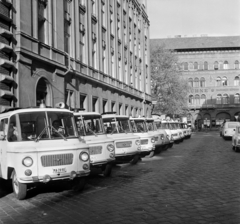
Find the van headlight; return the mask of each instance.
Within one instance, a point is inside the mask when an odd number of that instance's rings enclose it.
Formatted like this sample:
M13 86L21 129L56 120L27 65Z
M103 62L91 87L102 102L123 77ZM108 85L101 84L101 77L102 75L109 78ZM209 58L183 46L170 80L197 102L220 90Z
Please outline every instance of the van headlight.
M151 138L151 142L154 143L155 143L155 138Z
M107 147L108 151L113 152L115 148L113 144L108 144Z
M140 145L140 140L136 140L135 143L136 145Z
M84 162L88 161L89 159L89 154L86 152L81 152L79 156L79 159L83 161Z
M32 158L30 157L26 157L22 160L22 164L27 167L28 167L32 166L33 162Z

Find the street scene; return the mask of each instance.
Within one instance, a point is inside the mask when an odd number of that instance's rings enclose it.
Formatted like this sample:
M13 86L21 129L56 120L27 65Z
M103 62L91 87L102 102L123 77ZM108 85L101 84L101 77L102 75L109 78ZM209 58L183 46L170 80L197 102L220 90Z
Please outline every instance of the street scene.
M136 165L122 165L114 167L111 177L106 178L96 172L88 177L84 192L75 192L67 183L53 186L43 185L35 189L31 189L28 198L23 201L16 200L5 180L1 180L0 197L0 223L22 223L26 224L37 223L140 223L216 223L239 223L240 217L239 208L240 196L240 184L239 175L240 165L239 160L240 154L233 151L231 145L231 141L222 139L217 132L199 132L193 133L191 139L187 139L151 158L144 158Z

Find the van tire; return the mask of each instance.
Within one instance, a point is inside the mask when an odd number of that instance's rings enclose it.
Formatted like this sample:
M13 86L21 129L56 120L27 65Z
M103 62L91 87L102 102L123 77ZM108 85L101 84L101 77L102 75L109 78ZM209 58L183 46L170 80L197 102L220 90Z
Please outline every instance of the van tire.
M155 152L153 151L151 151L149 155L146 156L146 158L152 158L154 156Z
M114 165L111 164L107 164L102 167L104 177L109 177L110 176L112 171L112 166Z
M15 197L19 200L22 200L26 198L27 192L27 184L21 183L17 180L17 176L15 170L14 170L12 174L12 186Z
M172 148L173 147L173 143L170 143L168 148Z
M76 191L82 191L84 188L86 184L86 177L81 177L79 178L75 178L73 181L73 190Z
M133 165L137 164L140 158L139 155L135 155L131 161L130 163Z

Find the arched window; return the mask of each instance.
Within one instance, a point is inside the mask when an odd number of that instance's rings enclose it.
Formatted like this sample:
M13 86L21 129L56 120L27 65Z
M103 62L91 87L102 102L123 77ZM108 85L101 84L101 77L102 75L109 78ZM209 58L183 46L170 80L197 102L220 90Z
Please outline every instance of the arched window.
M239 76L236 76L234 80L234 86L239 86L240 82Z
M199 95L195 95L195 103L196 105L200 105L200 96Z
M238 93L234 95L234 102L235 104L239 104L240 102L240 94Z
M205 61L204 64L204 70L208 70L208 62Z
M201 96L201 105L206 104L206 96L207 95L203 94Z
M193 95L190 95L189 98L189 104L193 105L191 104L195 103L192 101L194 100Z
M224 61L223 68L224 69L228 69L228 61Z
M219 69L219 65L218 61L215 61L214 64L214 70L218 70Z
M216 104L221 104L222 102L222 98L221 94L218 94L216 100Z
M222 84L223 86L227 86L228 85L227 81L227 77L223 77L222 80Z
M194 62L194 70L198 70L198 62Z
M240 61L236 60L234 65L235 69L239 69L239 62Z
M222 103L224 104L228 104L229 102L229 98L228 94L223 94L222 99Z
M189 78L188 82L189 86L193 87L193 79L191 78Z
M200 87L205 87L205 78L201 77L200 80Z
M221 77L217 77L216 81L216 85L219 86L221 86L222 82L221 81Z
M188 70L188 63L186 62L184 62L184 70Z
M194 87L199 87L199 80L200 79L196 78L194 80Z
M52 106L52 92L51 85L48 80L42 77L38 81L36 89L36 106L39 106L41 103L42 102L47 106Z

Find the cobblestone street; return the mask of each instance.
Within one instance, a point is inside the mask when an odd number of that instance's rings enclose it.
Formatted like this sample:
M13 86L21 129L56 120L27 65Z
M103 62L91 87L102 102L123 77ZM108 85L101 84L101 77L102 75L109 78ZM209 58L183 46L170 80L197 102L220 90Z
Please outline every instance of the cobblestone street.
M11 185L5 181L0 180L0 223L22 223L26 224L35 223L99 223L121 223L127 224L133 223L137 224L146 223L217 223L240 223L240 153L235 153L231 148L231 141L225 141L220 137L218 132L200 133L193 134L191 139L186 140L182 143L176 144L171 148L152 158L146 158L136 165L125 165L115 167L111 178L105 178L99 175L90 176L84 191L79 193L74 191L66 184L59 186L42 185L29 191L27 199L22 201L15 199L11 190Z

